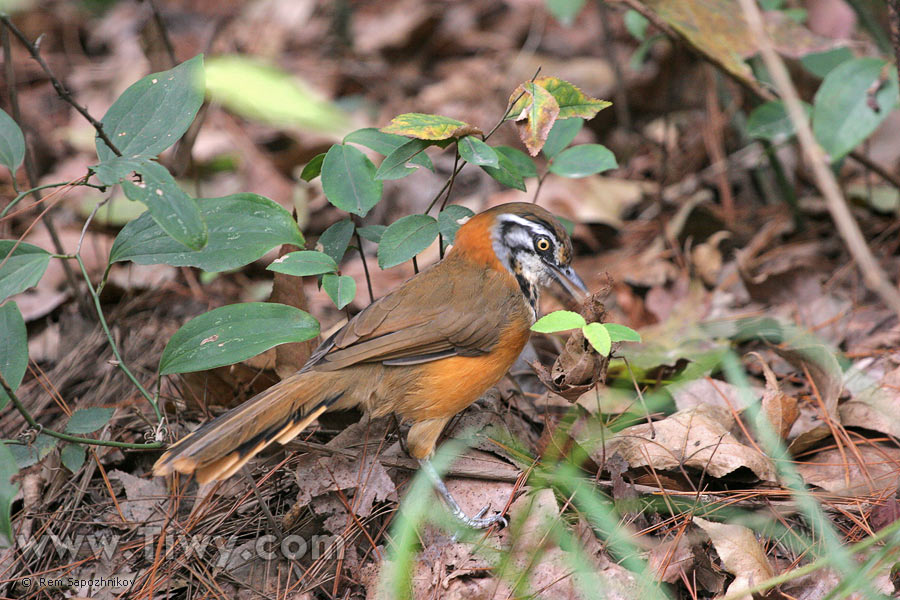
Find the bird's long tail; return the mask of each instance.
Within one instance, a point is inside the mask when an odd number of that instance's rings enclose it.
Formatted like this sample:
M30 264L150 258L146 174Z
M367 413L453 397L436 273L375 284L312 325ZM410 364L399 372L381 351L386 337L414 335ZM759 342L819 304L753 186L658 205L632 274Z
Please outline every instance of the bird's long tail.
M285 444L291 440L344 395L345 391L334 387L332 373L304 372L287 378L244 403L208 422L170 447L155 463L153 471L156 476L168 475L174 471L186 474L195 473L199 483L229 478L251 458L275 441Z

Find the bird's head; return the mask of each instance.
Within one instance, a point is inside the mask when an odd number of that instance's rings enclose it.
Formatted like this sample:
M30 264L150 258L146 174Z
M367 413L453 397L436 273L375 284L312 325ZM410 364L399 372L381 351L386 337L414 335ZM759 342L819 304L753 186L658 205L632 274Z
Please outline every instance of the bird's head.
M569 235L557 219L547 210L530 203L508 203L492 208L473 217L461 227L457 233L454 246L471 257L506 270L514 276L527 299L536 308L539 288L557 280L571 294L578 299L578 292L588 293L585 285L571 266L573 251Z

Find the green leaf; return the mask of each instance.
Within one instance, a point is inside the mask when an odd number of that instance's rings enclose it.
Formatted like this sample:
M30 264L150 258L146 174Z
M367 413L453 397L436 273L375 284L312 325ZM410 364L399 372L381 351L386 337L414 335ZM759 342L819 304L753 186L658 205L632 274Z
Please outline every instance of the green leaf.
M22 469L34 465L44 458L54 450L57 445L58 439L41 432L29 445L12 445L8 446L14 457L19 469Z
M300 177L305 181L310 182L321 174L322 166L326 153L320 153L314 157L306 164L301 172Z
M383 225L369 225L371 226L358 227L357 232L362 238L375 243L379 243L383 234L387 227Z
M389 125L380 130L384 133L397 134L425 140L441 140L462 137L468 135L477 135L482 134L481 130L467 123L443 116L419 113L405 113L393 118Z
M322 287L335 304L338 309L342 309L354 299L356 294L356 284L354 278L344 275L339 275L330 273L323 276L322 281Z
M468 162L480 166L484 166L499 167L499 158L493 148L477 137L469 135L461 138L458 143L458 150L461 157Z
M462 226L463 222L474 215L473 211L461 205L449 205L438 214L438 227L445 248L453 243L458 229Z
M4 111L0 109L0 163L6 166L14 177L16 171L23 161L25 154L25 143L24 136L20 128L13 118Z
M898 104L898 84L896 68L890 68L886 61L875 58L859 58L842 63L827 75L815 96L813 108L813 132L832 162L839 160L867 138ZM881 80L882 75L886 75L886 79Z
M402 218L388 226L383 234L377 252L379 268L386 269L398 265L410 259L428 247L438 235L438 222L432 217L421 214L414 214Z
M338 270L338 265L331 256L322 252L305 250L286 254L272 262L266 269L272 271L297 276L308 276L334 272Z
M502 185L522 191L526 191L524 180L517 167L507 156L502 150L502 147L498 147L499 168L484 166L481 167L485 172Z
M825 78L834 68L847 61L853 59L853 54L849 48L845 47L840 47L816 53L807 54L800 59L801 65L810 73L820 78Z
M18 473L18 465L15 456L7 444L0 442L0 533L6 538L5 542L0 538L0 546L11 547L14 543L11 521L11 505L19 490L19 483L14 483L10 480Z
M582 331L585 337L599 354L605 356L609 355L611 348L611 339L606 327L600 323L590 323L583 327Z
M358 149L350 145L334 144L327 153L322 166L322 184L327 199L335 206L345 211L364 217L381 199L383 183L374 179L376 169L372 162Z
M794 136L795 129L782 100L767 102L754 109L747 120L747 135L756 139L764 139L774 143L782 142ZM806 103L801 102L808 119L812 111L812 107Z
M648 19L635 10L629 8L624 15L624 23L627 30L636 40L643 41L646 36L646 31L649 24Z
M355 226L350 219L344 219L333 224L325 230L318 240L316 246L320 250L332 258L336 263L340 263L351 241L355 228Z
M90 408L79 409L74 412L68 422L65 428L65 432L74 435L86 434L94 432L100 429L108 423L114 412L114 409L102 407L88 407Z
M622 341L631 342L640 342L641 338L640 334L634 330L624 325L613 323L606 323L604 326L610 338L611 342L618 342Z
M203 101L205 87L204 78L203 56L199 55L167 71L151 74L131 85L113 104L102 119L104 131L123 156L145 155L155 156L176 142L188 129ZM98 136L96 140L97 153L102 162L117 156Z
M546 89L556 100L560 108L558 119L565 119L576 117L587 119L592 119L599 111L611 106L611 102L601 100L588 96L576 86L564 80L554 77L545 77L536 79L535 83Z
M83 466L86 456L84 448L80 444L70 443L62 447L60 451L60 459L63 466L67 468L70 472L75 473Z
M616 168L617 164L613 153L604 146L599 144L583 144L566 149L556 156L550 164L549 169L551 173L570 178L580 178Z
M168 264L174 266L192 266L213 272L233 269L253 262L270 250L286 243L303 247L303 237L290 213L273 201L255 194L241 193L220 198L200 199L198 204L209 231L207 244L202 250L192 251L170 238L147 213L127 224L117 236L110 253L110 263L130 260L139 264Z
M375 173L375 180L394 180L402 178L415 172L418 169L406 165L414 158L422 154L425 148L429 146L430 142L426 140L416 139L411 139L390 153L384 160Z
M559 22L567 26L571 26L577 16L585 5L585 0L546 0L547 9Z
M581 130L585 120L578 118L570 118L568 119L557 119L553 126L542 149L543 154L546 158L551 159L570 144Z
M8 302L0 307L0 372L13 391L17 390L26 372L28 358L27 332L24 320L15 302ZM4 389L0 386L0 410L5 408L10 399Z
M531 326L531 330L542 333L551 333L584 327L586 323L584 318L579 314L571 311L563 310L559 310L548 314L539 319Z
M128 198L145 204L151 216L166 233L189 248L196 250L203 248L208 240L208 230L196 200L184 193L166 168L150 159L138 159L135 171L141 175L141 181L136 183L128 180L122 182L123 191Z
M348 134L343 141L345 143L354 143L362 145L371 149L385 156L389 155L401 146L409 142L409 138L399 135L382 132L375 128L363 128ZM420 153L408 161L434 171L434 165L426 153Z
M499 154L504 156L515 166L516 170L521 177L537 177L538 173L533 159L519 149L508 146L497 146L495 149Z
M226 306L212 310L189 321L174 334L163 351L159 367L160 374L167 374L200 371L236 363L254 356L277 345L290 342L299 342L314 338L319 334L319 323L303 310L277 303L254 302Z
M247 56L225 55L210 58L207 62L206 73L206 86L209 97L229 110L246 118L278 126L296 127L328 134L343 134L348 127L350 120L347 114L325 99L303 80L275 66Z
M36 246L11 240L0 240L0 283L0 302L12 295L19 293L37 284L43 275L49 263L51 257L49 253Z

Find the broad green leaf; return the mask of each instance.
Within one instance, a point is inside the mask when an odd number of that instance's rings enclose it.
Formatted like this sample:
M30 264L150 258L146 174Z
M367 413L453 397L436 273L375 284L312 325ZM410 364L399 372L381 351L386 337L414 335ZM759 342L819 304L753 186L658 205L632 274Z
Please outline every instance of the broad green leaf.
M387 227L383 225L369 225L371 226L358 227L357 231L362 238L375 243L379 243L383 234Z
M321 174L322 165L326 154L321 152L308 162L301 171L300 178L305 181L310 182Z
M533 159L519 149L508 146L497 146L495 149L498 153L506 157L515 167L521 177L525 178L538 177L537 169Z
M641 337L639 333L628 327L620 324L612 323L606 323L604 326L612 342L618 342L622 341L631 342L641 342Z
M204 77L203 56L199 55L167 71L151 74L131 85L113 104L102 119L104 131L123 156L145 155L155 156L176 142L188 129L203 101L205 86ZM97 153L102 162L117 156L98 136L96 140Z
M380 130L384 133L398 134L425 140L442 140L452 138L458 138L468 135L479 135L483 132L473 125L447 117L437 115L418 113L405 113L394 118L389 125Z
M468 162L480 166L484 166L499 167L499 158L493 148L477 137L469 135L461 138L458 142L458 150L461 157Z
M820 78L826 77L834 68L847 61L853 59L853 54L849 48L844 46L829 50L808 54L804 56L800 59L801 65L810 73Z
M517 167L507 156L502 150L502 147L497 147L498 152L499 168L484 166L480 167L494 179L503 185L522 191L526 191L524 180Z
M65 432L74 435L86 434L94 432L106 425L114 413L114 409L103 407L90 407L74 411L65 428Z
M80 444L70 443L62 447L60 451L60 459L63 466L73 473L77 472L84 464L86 455L85 450Z
M649 24L648 19L635 10L630 9L625 12L624 19L624 23L627 30L636 40L643 41L646 36L646 31Z
M425 249L434 241L438 234L438 223L434 218L427 215L415 214L404 217L389 225L383 234L377 252L379 268L386 269L398 265L412 258Z
M559 106L558 119L565 119L576 117L587 119L592 119L599 111L611 106L611 102L598 99L589 96L573 84L556 77L544 77L538 79L534 82L547 90L555 99Z
M580 13L586 2L585 0L546 0L547 9L559 22L567 26L571 26L574 22L575 18Z
M19 387L27 368L28 356L27 333L25 322L15 302L8 302L0 307L0 373L14 392ZM0 410L5 408L10 399L4 389L0 386Z
M795 129L782 100L767 102L754 109L747 120L747 135L756 139L764 139L776 143L789 139L795 134ZM812 108L805 101L802 105L807 116L811 114Z
M0 533L3 537L0 541L0 547L10 547L14 544L11 520L11 504L19 490L19 482L14 483L10 480L18 473L17 460L7 444L0 442Z
M12 452L19 469L22 469L34 465L44 458L56 448L58 439L42 433L27 445L9 445L8 448Z
M832 161L837 161L851 151L860 143L867 138L898 104L898 84L896 68L891 68L886 61L875 58L859 58L842 63L827 75L815 96L813 108L813 129L815 136Z
M338 309L342 309L354 299L356 294L356 285L355 281L352 277L344 275L338 275L334 273L330 273L323 276L322 281L322 286L325 291L332 300Z
M474 215L473 211L461 205L449 205L438 214L438 228L443 240L444 247L452 245L458 230L466 220Z
M413 138L393 151L386 157L377 170L375 174L375 180L393 180L402 178L415 172L417 169L412 167L408 167L407 163L412 161L412 159L422 154L426 148L430 145L429 141Z
M550 164L549 169L551 173L570 178L580 178L616 168L617 164L613 153L604 146L597 144L583 144L566 149L557 155Z
M241 193L220 198L200 199L198 204L209 231L207 244L202 250L192 251L170 238L147 213L127 224L117 236L110 253L110 263L130 260L139 264L168 264L174 266L193 266L211 272L233 269L253 262L270 250L286 243L303 247L304 239L290 213L273 201L255 194Z
M331 134L343 134L349 126L349 116L296 76L270 64L245 56L225 55L210 58L207 62L206 73L207 92L211 99L235 113L247 118L277 126L296 127Z
M409 142L409 138L399 135L382 132L375 128L363 128L348 134L343 141L345 143L355 143L369 148L385 156L389 155L403 145ZM426 153L419 153L412 158L409 162L428 168L429 170L434 171L434 165Z
M25 143L24 136L20 128L13 118L4 111L0 109L0 163L6 166L14 176L15 172L22 163L25 155Z
M51 257L49 253L39 247L25 243L18 243L13 240L0 240L0 302L12 295L19 293L37 284L47 268Z
M548 90L535 83L529 82L520 85L509 98L512 103L522 91L524 94L516 106L522 105L521 111L511 117L517 122L517 128L521 139L532 156L536 156L543 146L553 125L560 113L560 106Z
M317 241L316 248L331 257L336 263L340 263L344 256L352 238L355 228L355 226L350 219L344 219L333 224L326 229Z
M266 269L272 271L297 276L308 276L334 272L338 270L338 265L331 256L322 252L305 250L288 253L272 262Z
M579 314L571 311L563 310L559 310L548 314L539 319L531 326L531 330L542 333L551 333L584 327L586 324L585 319Z
M277 303L254 302L226 306L212 310L189 321L174 334L163 351L159 367L160 374L167 374L200 371L236 363L254 356L277 345L290 342L299 342L314 338L319 334L319 323L303 310Z
M551 159L570 144L581 130L585 120L578 118L570 118L568 119L557 119L552 128L542 149L543 154L546 158Z
M376 169L370 160L359 150L351 145L335 144L327 151L322 167L322 185L327 199L335 206L345 211L364 217L382 198L383 183L374 179Z
M163 230L174 239L191 249L198 250L204 247L208 240L208 231L196 200L183 192L167 169L158 163L148 159L138 159L135 165L135 171L141 175L141 181L135 182L126 179L121 182L123 191L128 198L143 203L152 217Z
M590 323L583 327L582 331L585 337L599 354L604 356L608 356L611 349L611 337L603 323Z
M95 175L101 184L108 186L114 185L126 180L136 171L140 171L149 160L148 156L115 156L107 160L102 161L96 165L90 167L90 169Z

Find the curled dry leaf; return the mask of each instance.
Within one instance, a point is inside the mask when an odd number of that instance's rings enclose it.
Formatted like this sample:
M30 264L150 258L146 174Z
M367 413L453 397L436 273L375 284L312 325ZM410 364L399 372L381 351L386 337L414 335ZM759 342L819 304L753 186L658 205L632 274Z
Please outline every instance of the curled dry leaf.
M757 358L763 370L766 382L766 387L762 397L762 409L758 415L757 430L761 425L759 420L767 418L769 424L782 440L786 439L794 423L799 416L799 411L797 399L782 393L774 373L760 354L750 353Z
M705 471L715 477L722 477L742 467L749 468L760 480L775 481L775 472L771 461L759 451L738 441L729 431L734 422L731 413L721 408L710 406L699 406L681 411L653 424L654 438L649 424L636 425L623 430L607 443L605 451L608 456L619 452L632 468L650 466L657 470L675 470L684 467Z
M736 578L728 588L728 595L744 590L773 576L774 572L766 556L753 531L741 525L721 523L706 520L695 516L693 522L706 532L722 561L724 568ZM750 596L743 596L749 600Z
M557 358L551 371L536 361L530 363L541 382L552 392L573 402L596 385L604 382L609 359L596 353L584 337L581 330L575 330L570 336L563 351ZM600 298L605 292L591 294L582 304L579 311L587 323L602 322L606 313Z
M837 409L838 400L843 387L843 373L833 352L824 345L812 343L807 345L799 345L792 347L774 349L780 356L802 371L808 372L812 383L816 387L812 394L818 408L821 421L810 429L799 432L795 429L790 433L795 436L788 449L796 455L832 433L828 421L840 423Z

